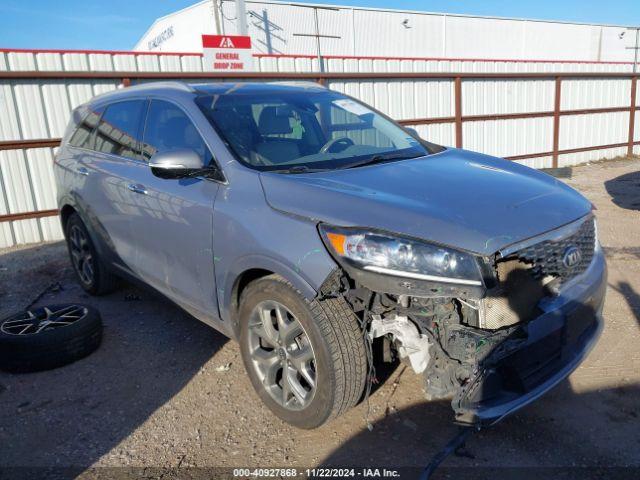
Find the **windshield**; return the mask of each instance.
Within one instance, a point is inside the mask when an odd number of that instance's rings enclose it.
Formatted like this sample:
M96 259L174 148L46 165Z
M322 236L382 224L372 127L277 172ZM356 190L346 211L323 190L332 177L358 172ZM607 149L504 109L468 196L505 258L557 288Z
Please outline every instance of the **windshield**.
M355 167L366 164L424 156L430 153L428 144L418 140L392 122L360 102L331 91L284 91L244 94L240 90L229 94L200 96L195 101L239 160L251 167L260 170L277 170L291 173L308 171Z

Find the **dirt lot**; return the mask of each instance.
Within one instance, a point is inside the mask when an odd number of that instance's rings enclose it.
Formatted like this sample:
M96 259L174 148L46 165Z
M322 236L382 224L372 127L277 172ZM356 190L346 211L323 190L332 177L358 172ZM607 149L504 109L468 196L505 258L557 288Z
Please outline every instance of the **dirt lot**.
M12 466L73 467L76 474L90 467L121 466L154 467L268 467L335 465L374 466L423 466L455 433L449 405L424 401L420 378L399 366L371 398L373 431L367 429L363 418L367 407L362 404L340 419L316 431L299 431L274 418L256 397L242 367L237 345L153 294L130 286L103 298L88 298L74 282L62 243L41 246L0 251L0 312L2 316L29 304L47 286L54 285L39 303L83 301L98 307L104 317L105 333L102 348L84 360L54 371L22 375L0 374L0 468ZM493 428L479 432L467 442L466 455L449 457L446 464L451 467L585 467L580 476L595 477L593 467L626 466L640 467L640 209L640 160L622 160L575 168L569 183L585 194L598 207L599 233L609 262L609 288L605 307L606 327L600 342L584 364L568 380L537 402Z

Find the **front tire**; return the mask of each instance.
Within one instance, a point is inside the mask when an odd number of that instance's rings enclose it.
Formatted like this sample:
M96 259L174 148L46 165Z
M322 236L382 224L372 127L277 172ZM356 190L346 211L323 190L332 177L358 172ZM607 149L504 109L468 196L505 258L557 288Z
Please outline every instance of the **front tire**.
M254 388L262 400L273 413L284 421L299 428L310 429L318 427L347 411L357 403L363 392L367 371L366 353L362 332L352 311L342 298L309 301L287 281L275 274L252 282L242 293L239 314L241 324L240 345L243 362Z

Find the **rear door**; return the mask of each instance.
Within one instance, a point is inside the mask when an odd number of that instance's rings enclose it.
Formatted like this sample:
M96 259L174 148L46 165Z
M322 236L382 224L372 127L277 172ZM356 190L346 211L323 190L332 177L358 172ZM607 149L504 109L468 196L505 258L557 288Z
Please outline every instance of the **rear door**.
M129 179L136 164L141 162L139 150L143 116L147 102L143 99L119 101L102 106L96 111L102 114L97 125L83 143L83 153L76 168L76 173L83 181L80 195L82 203L81 207L94 230L110 251L116 254L113 260L119 265L129 268L133 265L136 247L130 235L130 225L139 215L139 209L132 203L127 186L131 183Z
M215 292L213 241L213 206L219 184L212 180L201 178L179 179L162 179L154 176L148 165L149 159L156 153L188 148L196 151L207 165L214 161L210 150L189 116L179 105L160 99L151 99L147 112L142 145L143 163L138 164L130 180L137 189L127 192L131 203L135 204L139 216L130 224L132 241L137 246L134 264L137 275L202 320L217 319L217 298Z

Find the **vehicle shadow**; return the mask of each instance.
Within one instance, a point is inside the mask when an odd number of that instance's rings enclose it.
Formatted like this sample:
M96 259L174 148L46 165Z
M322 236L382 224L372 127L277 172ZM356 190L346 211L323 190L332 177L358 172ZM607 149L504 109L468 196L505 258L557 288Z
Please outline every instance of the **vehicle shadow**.
M37 304L76 302L92 305L100 311L104 325L103 343L100 348L89 356L65 367L44 372L16 375L0 372L0 471L12 467L67 467L63 476L70 478L82 472L108 453L121 457L122 464L127 464L128 448L117 448L201 372L203 367L226 343L226 337L190 316L155 293L125 284L121 290L103 297L88 297L75 282L70 270L62 273L58 270L48 279L59 283L59 288L44 295ZM2 256L0 262L15 273L18 268L13 260ZM36 249L32 253L21 251L20 255L42 255L44 251ZM19 468L14 472L18 477L27 478ZM14 290L4 285L5 296ZM163 437L148 441L163 442ZM58 262L63 265L68 261L64 258ZM53 252L60 253L54 245Z
M634 290L632 286L626 281L622 281L615 285L609 284L609 287L612 288L621 294L627 303L635 318L640 327L640 294Z
M604 185L613 202L619 207L632 210L640 210L640 171L625 174L606 181Z
M432 478L534 478L538 479L555 478L572 479L635 478L640 468L640 455L637 448L637 432L640 427L640 405L636 402L640 395L640 384L577 393L573 390L569 381L565 381L541 399L495 425L481 429L470 436L463 447L447 458ZM443 438L453 438L460 429L451 422L452 417L449 401L420 403L386 416L374 424L372 431L364 429L339 447L321 462L322 467L339 467L400 469L401 478L418 478L427 464L445 445ZM576 441L558 443L559 438L572 438ZM355 464L353 459L367 459Z

